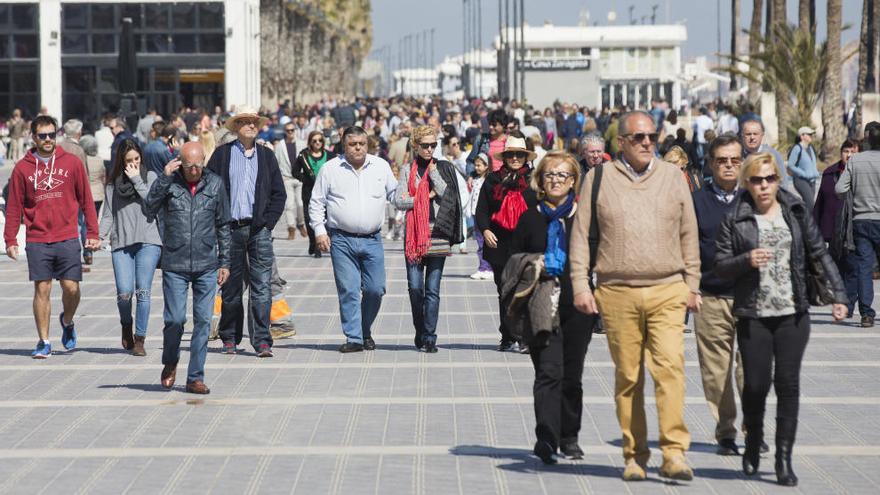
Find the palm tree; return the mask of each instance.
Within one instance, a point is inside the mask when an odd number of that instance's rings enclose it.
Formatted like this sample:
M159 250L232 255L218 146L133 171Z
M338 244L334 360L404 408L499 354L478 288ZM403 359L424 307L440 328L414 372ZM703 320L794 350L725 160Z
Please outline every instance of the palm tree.
M871 38L872 24L869 19L873 11L873 0L864 0L863 3L861 28L860 26L859 50L858 55L859 61L857 81L855 120L856 131L858 135L862 127L862 96L865 92L867 79L871 47Z
M786 97L789 89L778 84L769 86L774 93L776 104L776 110L778 125L778 137L779 141L785 141L785 134L788 130L793 117L794 110L790 99ZM786 0L768 0L772 13L772 18L770 28L770 36L765 45L765 50L772 45L781 43L778 37L784 31L780 28L788 27L787 20Z
M831 156L835 156L846 135L842 120L843 116L841 84L842 59L840 42L842 26L841 0L827 0L827 37L826 46L828 61L827 75L824 81L824 95L822 107L822 118L824 130L822 145L824 155L826 162L831 162Z
M732 12L731 39L731 54L738 54L738 46L737 39L740 33L740 11L741 9L740 0L731 0ZM729 88L731 92L735 91L738 87L735 72L730 72L730 83Z
M815 18L815 0L799 0L799 8L798 12L799 28L805 31L810 31L814 36L816 31Z
M752 15L749 32L749 57L751 69L760 70L760 67L756 67L757 62L751 63L756 54L760 52L761 28L763 9L763 0L754 0L753 5ZM760 89L759 83L750 80L748 96L750 102L754 103L757 101Z

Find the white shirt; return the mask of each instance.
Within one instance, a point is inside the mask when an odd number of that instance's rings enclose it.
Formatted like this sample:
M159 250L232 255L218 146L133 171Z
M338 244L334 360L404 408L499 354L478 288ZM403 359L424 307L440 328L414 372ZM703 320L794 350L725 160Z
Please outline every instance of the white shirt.
M706 144L705 133L708 130L714 129L714 125L712 119L706 115L700 115L694 120L693 128L695 136L694 135L693 141L703 144Z
M367 154L364 165L357 171L346 160L344 155L340 155L324 164L315 182L309 207L310 223L316 235L325 235L328 229L336 229L355 234L369 234L380 230L385 218L386 201L392 201L397 185L388 162L378 156Z

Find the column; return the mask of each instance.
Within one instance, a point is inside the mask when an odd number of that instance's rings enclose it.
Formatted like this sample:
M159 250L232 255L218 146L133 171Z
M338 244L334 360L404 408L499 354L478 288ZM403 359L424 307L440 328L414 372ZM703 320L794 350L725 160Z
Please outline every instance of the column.
M50 115L61 121L62 115L62 79L61 56L61 0L40 0L39 5L39 12L40 100L41 107L45 107Z
M224 1L225 9L226 44L224 85L225 103L227 110L233 105L248 105L259 109L261 100L260 61L260 24L258 0Z

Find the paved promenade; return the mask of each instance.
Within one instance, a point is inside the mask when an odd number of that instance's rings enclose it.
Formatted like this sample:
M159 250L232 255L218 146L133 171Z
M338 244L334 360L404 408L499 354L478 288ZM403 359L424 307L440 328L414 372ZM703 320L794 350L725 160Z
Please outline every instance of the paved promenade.
M334 350L342 341L330 260L306 257L304 241L275 241L281 274L290 284L286 295L296 315L297 337L276 342L274 359L257 360L250 348L235 357L218 354L219 342L211 342L205 378L213 393L204 398L183 393L180 383L170 392L159 387L162 311L161 278L157 272L145 358L132 357L120 348L112 269L108 253L101 252L82 286L83 298L77 320L79 349L60 353L60 288L53 287L52 340L56 354L44 362L29 359L36 339L31 312L31 289L25 262L0 261L0 493L187 493L417 494L730 493L880 493L880 359L880 330L830 324L828 311L817 310L802 375L801 419L794 461L801 484L796 490L776 487L771 454L763 459L760 480L748 481L739 473L740 458L714 456L712 419L703 399L693 335L686 335L687 387L686 420L694 439L688 456L697 473L692 484L666 484L658 478L659 451L653 452L648 481L632 485L620 481L622 462L612 396L613 370L604 336L593 338L584 372L585 404L581 441L587 458L547 468L529 454L534 441L531 391L533 372L528 356L494 351L497 342L494 285L466 278L475 267L474 254L449 258L443 282L438 355L414 352L401 243L386 243L388 290L374 332L378 350L342 356ZM649 438L657 439L656 410L649 400ZM775 402L772 398L766 426L772 449ZM185 371L189 343L184 342L181 367Z

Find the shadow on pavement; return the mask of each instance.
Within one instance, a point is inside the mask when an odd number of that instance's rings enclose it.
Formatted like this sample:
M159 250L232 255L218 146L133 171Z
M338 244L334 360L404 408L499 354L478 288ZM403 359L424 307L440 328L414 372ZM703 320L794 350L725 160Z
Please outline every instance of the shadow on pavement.
M161 384L157 383L153 384L107 384L98 386L99 389L118 389L122 388L141 391L150 392L168 392L169 390L165 389Z
M484 457L498 459L509 459L515 462L500 464L496 467L503 470L527 473L547 472L577 475L586 475L613 478L620 478L622 472L619 468L609 465L588 464L577 461L566 462L554 465L545 465L527 449L519 449L499 448L477 445L463 445L450 448L450 453L457 456Z

